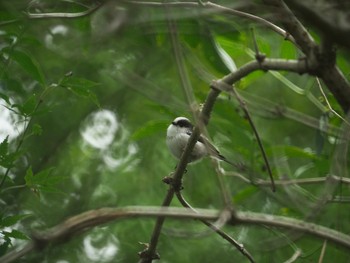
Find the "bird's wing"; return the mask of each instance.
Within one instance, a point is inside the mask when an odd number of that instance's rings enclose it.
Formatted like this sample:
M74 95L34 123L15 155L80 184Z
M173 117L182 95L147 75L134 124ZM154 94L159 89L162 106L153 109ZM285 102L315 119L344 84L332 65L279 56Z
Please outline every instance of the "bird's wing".
M221 160L226 162L234 167L236 167L236 164L228 160L222 155L221 155L219 151L209 140L209 139L204 136L201 135L198 140L200 142L206 145L208 152L213 156Z
M222 159L219 151L209 140L209 139L202 135L201 134L197 141L205 145L207 149L210 154L215 156L219 158L220 159ZM186 131L186 133L189 137L190 136L192 135L192 131L188 130L190 131Z
M198 142L200 142L204 144L207 148L208 152L212 155L216 156L216 157L220 156L219 150L209 141L209 139L202 135L201 134L198 140Z

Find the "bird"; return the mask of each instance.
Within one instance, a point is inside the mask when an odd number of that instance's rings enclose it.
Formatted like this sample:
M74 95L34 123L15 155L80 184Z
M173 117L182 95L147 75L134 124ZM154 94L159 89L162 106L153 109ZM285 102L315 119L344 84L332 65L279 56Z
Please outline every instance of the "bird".
M192 124L186 117L176 117L167 128L166 143L172 155L178 159L180 159L183 152L186 146L193 131L194 126ZM210 156L227 163L235 167L235 164L226 159L212 143L204 136L200 135L193 149L189 158L189 163L198 161L205 157Z

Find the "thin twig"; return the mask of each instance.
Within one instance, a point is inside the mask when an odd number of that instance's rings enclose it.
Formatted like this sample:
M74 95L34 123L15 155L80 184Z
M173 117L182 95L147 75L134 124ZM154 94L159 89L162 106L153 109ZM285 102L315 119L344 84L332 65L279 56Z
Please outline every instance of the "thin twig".
M322 248L318 262L318 263L322 263L324 258L325 253L327 245L327 240L324 240Z
M337 182L341 182L350 185L350 178L341 177L333 175L328 175L330 176L323 177L307 178L299 179L277 180L274 181L275 185L283 185L306 184L314 184L323 183L329 180L333 180ZM238 173L234 172L228 172L224 175L238 178L247 183L260 186L269 186L271 185L271 181L267 181L259 179L252 181L244 176Z
M245 18L255 22L263 25L282 36L285 39L291 42L297 46L295 41L293 37L287 32L281 28L267 20L263 18L246 12L240 11L220 5L209 1L200 3L196 2L163 2L141 1L129 1L125 0L124 2L129 4L142 5L150 6L155 7L160 7L167 6L171 7L188 8L188 7L197 8L200 10L205 10L212 11L216 13L221 12L236 16Z
M341 70L336 65L333 60L324 65L324 56L319 55L320 48L309 32L297 18L295 15L283 1L279 0L261 0L267 5L272 5L276 13L276 18L279 18L283 25L294 38L297 44L307 57L306 57L309 67L309 72L320 77L331 92L346 114L350 108L350 83Z
M32 121L33 117L31 117L27 122L27 123L21 137L20 138L16 148L14 152L16 154L19 152L23 143L27 133L28 133L30 125ZM6 179L7 178L12 167L8 167L5 172L1 180L0 185L0 189L1 189ZM41 95L33 111L34 114L38 109L40 106L42 102ZM42 94L44 93L46 89L45 89Z
M292 263L294 262L301 256L302 252L300 249L297 249L293 255L292 256L292 257L285 261L283 262L286 263Z
M38 19L57 18L65 18L67 19L74 18L72 19L77 18L88 16L97 10L102 6L103 6L104 2L96 2L98 3L94 6L86 10L81 12L71 13L32 13L28 11L25 13L29 19Z
M276 189L272 172L266 153L258 132L253 121L251 117L248 109L246 104L237 92L233 86L232 89L233 93L239 102L252 129L259 146L261 153L265 163L266 168L268 172L270 178L272 191L274 192L277 190Z
M316 77L316 80L320 91L323 97L324 98L329 110L335 115L343 121L348 125L350 126L350 123L346 120L339 114L334 110L330 104L324 91L323 90L322 86L318 77Z
M212 160L215 166L215 169L219 185L222 196L226 209L233 211L235 210L232 200L230 192L227 184L225 183L224 179L224 173L222 169L219 164L219 161L215 159Z
M200 220L201 222L209 227L223 238L233 245L239 251L246 257L247 257L250 262L254 263L255 261L249 252L245 249L243 244L239 243L234 239L226 233L219 228L221 227L217 225L210 222L206 220ZM185 200L180 191L177 191L176 194L177 198L183 206L192 210L193 212L198 213L189 203ZM222 223L226 223L227 219L224 218L224 220L220 220L222 226Z
M277 191L276 190L272 173L266 153L256 128L248 110L246 104L243 100L239 95L233 86L230 85L230 86L223 82L216 82L211 85L215 85L214 86L232 93L236 98L245 114L245 116L247 119L252 129L262 154L265 164L267 170L271 181L271 187L273 192ZM224 86L226 87L221 87Z
M251 28L251 31L253 43L255 51L255 58L256 58L258 62L262 62L265 58L265 55L260 53L259 49L255 35L254 28Z

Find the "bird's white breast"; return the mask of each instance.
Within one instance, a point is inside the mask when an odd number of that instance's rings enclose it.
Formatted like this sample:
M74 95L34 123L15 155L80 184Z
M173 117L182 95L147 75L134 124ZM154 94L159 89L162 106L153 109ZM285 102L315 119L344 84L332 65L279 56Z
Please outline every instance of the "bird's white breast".
M168 147L170 151L175 157L179 159L181 156L187 144L190 137L190 135L186 133L186 129L181 128L173 125L170 125L167 130L167 135L166 142ZM207 155L208 154L206 148L204 144L198 141L195 145L190 157L190 162L195 161Z

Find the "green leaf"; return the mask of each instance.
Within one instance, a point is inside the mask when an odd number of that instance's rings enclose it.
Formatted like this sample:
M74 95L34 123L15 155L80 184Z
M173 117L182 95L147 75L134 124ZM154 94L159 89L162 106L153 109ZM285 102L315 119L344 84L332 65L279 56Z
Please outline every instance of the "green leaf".
M91 99L97 106L100 106L96 94L91 91L91 88L95 87L99 85L100 84L86 79L81 78L77 78L69 76L63 79L59 84L61 86L72 92L76 95L80 97L87 98Z
M238 69L235 63L228 53L226 52L220 44L215 37L212 37L212 40L215 48L219 56L224 64L228 69L231 73L232 72Z
M9 97L5 94L1 92L0 93L0 98L6 101L6 103L10 105L11 104L10 101Z
M258 188L254 186L250 186L246 187L236 193L233 199L234 199L233 201L238 204L243 201L248 199L251 198L252 195L258 192Z
M23 105L22 110L22 111L25 115L29 115L28 116L33 114L37 105L37 101L35 95L33 95L29 97Z
M30 186L34 184L32 183L34 179L33 178L34 174L33 174L31 166L27 169L26 174L24 178L27 186L30 187L32 187Z
M3 234L7 236L8 237L14 238L16 239L29 240L29 237L22 232L21 232L17 230L13 229L11 232L3 231Z
M43 130L41 126L38 124L34 124L32 128L32 134L35 135L41 135Z
M31 167L29 167L26 172L26 174L24 178L26 183L26 186L32 190L37 194L41 191L50 192L56 192L54 193L60 192L57 188L56 186L58 182L62 181L63 177L56 176L52 176L51 174L54 168L52 167L39 172L40 173L34 174Z
M22 114L25 116L30 116L34 113L37 106L37 100L35 95L31 95L23 104L13 104L12 107L14 108L18 108L21 114Z
M8 237L1 232L3 231L0 231L0 234L4 235L2 239L2 243L0 245L0 256L3 256L7 251L7 250L11 244L11 240L10 237Z
M83 78L79 78L73 77L67 76L69 77L65 77L60 84L60 85L68 88L69 86L72 90L76 90L79 93L86 94L86 90L88 90L99 85L100 84Z
M0 144L0 166L7 168L8 168L12 167L14 162L16 159L18 155L18 154L13 153L9 153L9 150L8 145L9 147L8 139L8 135Z
M2 219L1 218L0 225L2 227L7 227L11 226L15 224L19 221L31 215L27 214L22 214L24 215L20 215L8 216Z
M12 59L18 63L30 76L44 86L46 85L46 81L42 70L39 63L33 58L30 54L23 51L6 48L2 50L7 53L11 59Z
M0 144L0 159L1 161L2 157L7 155L8 153L8 135Z

